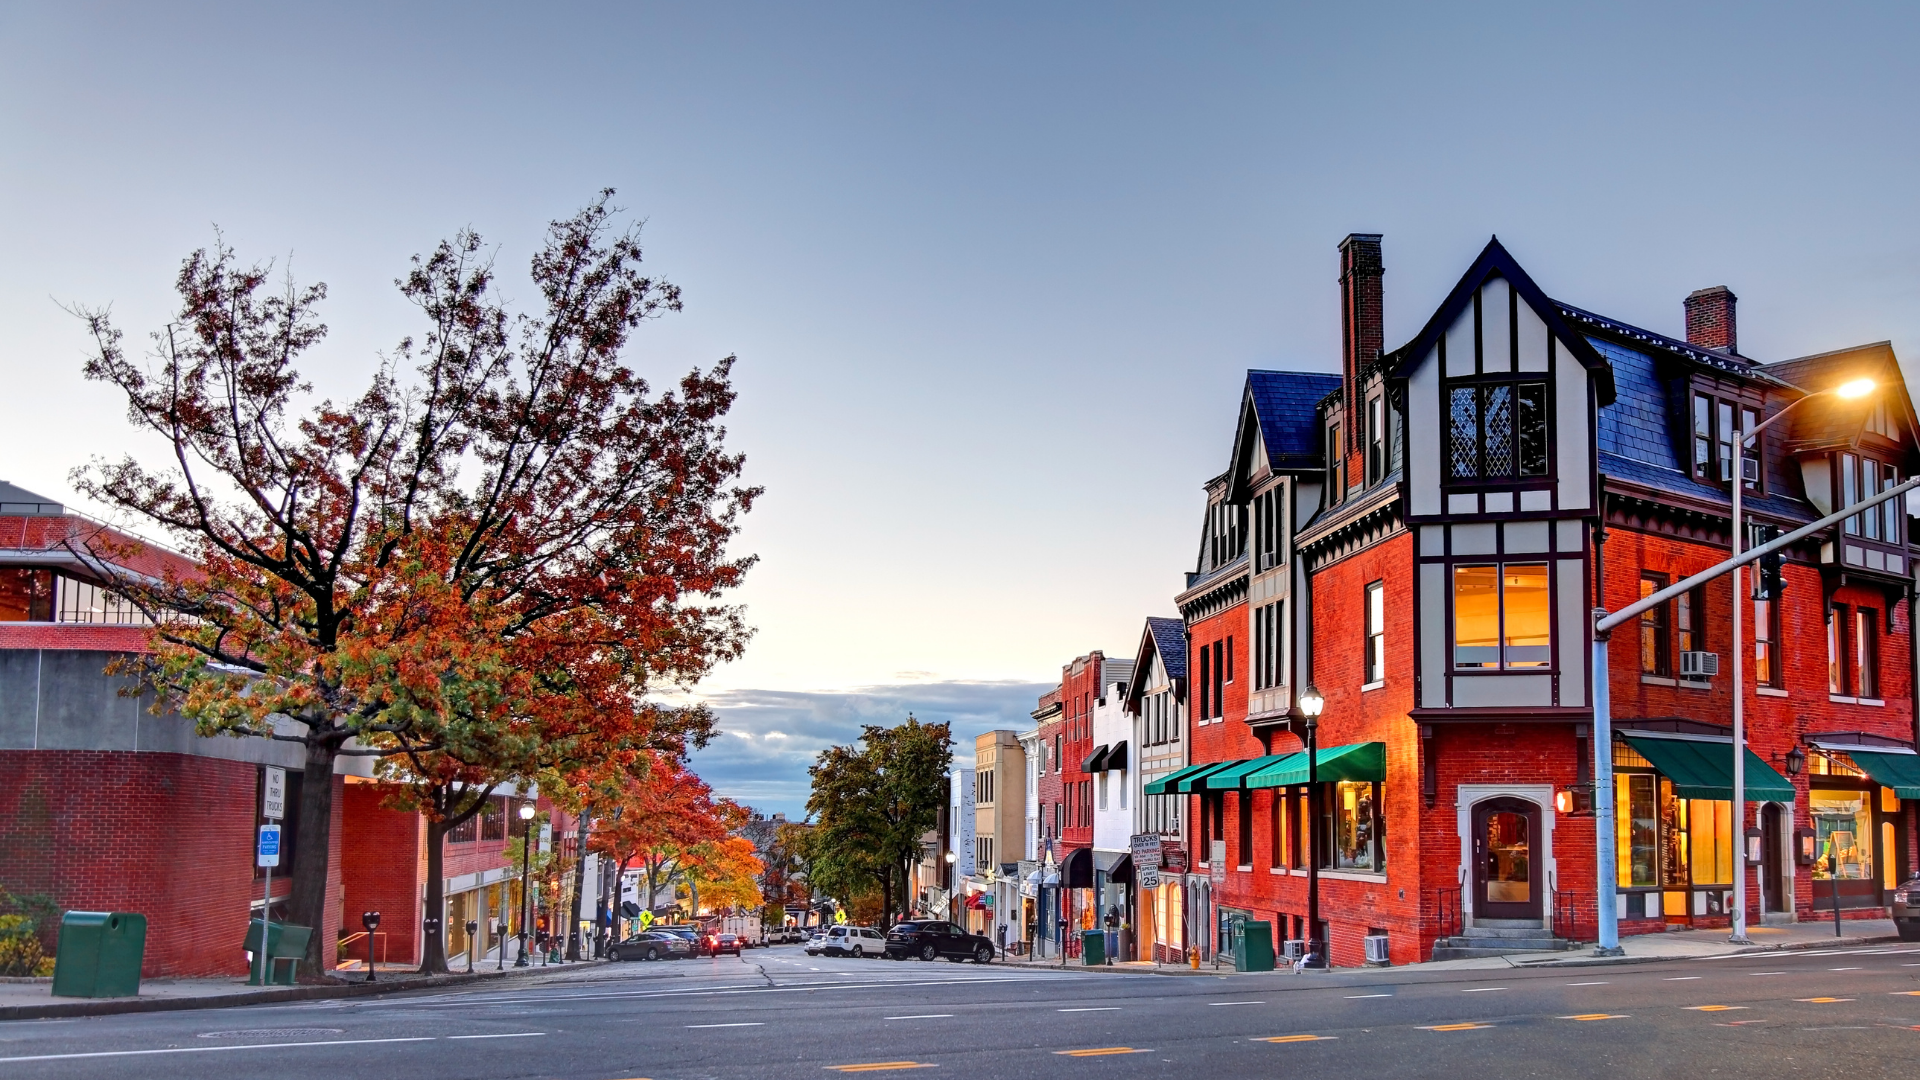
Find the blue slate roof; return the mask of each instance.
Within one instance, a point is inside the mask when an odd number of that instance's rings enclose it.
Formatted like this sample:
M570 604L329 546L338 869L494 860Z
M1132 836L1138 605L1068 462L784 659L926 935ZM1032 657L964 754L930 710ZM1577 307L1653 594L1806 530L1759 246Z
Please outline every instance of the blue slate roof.
M1185 679L1187 675L1187 646L1183 620L1176 618L1150 617L1146 620L1148 632L1169 676L1175 679Z
M1256 409L1268 459L1272 467L1279 470L1322 468L1319 426L1316 422L1318 404L1342 385L1342 376L1332 373L1261 370L1248 370L1247 391Z

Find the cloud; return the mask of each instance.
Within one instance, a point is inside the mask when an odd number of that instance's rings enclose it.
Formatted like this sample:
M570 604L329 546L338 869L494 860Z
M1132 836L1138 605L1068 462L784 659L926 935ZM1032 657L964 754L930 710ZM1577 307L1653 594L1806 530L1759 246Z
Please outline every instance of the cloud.
M859 739L862 725L892 726L911 713L922 722L947 722L953 727L955 764L965 766L972 762L974 737L996 728L1027 729L1038 697L1053 687L1050 683L947 681L874 685L839 691L730 690L715 693L707 697L723 732L737 737L720 739L693 755L693 766L719 793L765 812L783 812L795 820L804 816L809 787L808 768L823 749Z

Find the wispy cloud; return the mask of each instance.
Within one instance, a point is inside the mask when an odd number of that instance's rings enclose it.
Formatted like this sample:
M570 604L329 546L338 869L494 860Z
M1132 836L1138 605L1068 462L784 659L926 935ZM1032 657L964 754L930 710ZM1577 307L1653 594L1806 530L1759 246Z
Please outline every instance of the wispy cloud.
M944 681L866 686L844 691L811 692L749 689L718 692L708 698L724 736L693 756L693 766L718 792L766 812L781 811L796 819L804 815L809 786L807 770L823 749L857 739L864 724L889 725L901 722L910 712L923 722L947 722L953 726L955 763L971 763L975 736L997 728L1025 729L1038 697L1052 687L1048 683Z

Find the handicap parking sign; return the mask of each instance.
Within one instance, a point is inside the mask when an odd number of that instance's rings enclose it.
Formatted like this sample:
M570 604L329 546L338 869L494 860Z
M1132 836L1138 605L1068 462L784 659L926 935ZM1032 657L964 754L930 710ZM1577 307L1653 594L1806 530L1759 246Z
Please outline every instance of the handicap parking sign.
M269 824L260 827L257 851L257 867L278 867L280 860L281 826Z

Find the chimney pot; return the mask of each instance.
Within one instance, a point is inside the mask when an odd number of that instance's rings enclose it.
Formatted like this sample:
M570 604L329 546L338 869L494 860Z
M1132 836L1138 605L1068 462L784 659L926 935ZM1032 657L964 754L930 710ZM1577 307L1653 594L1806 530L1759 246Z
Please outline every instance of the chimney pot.
M1686 341L1694 346L1733 354L1737 353L1736 308L1737 298L1726 285L1696 290L1685 299Z

